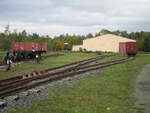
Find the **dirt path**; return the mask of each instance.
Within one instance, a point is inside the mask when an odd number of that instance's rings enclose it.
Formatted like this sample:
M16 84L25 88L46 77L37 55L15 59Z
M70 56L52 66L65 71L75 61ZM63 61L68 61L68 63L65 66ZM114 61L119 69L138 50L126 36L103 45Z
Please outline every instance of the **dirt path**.
M148 65L147 65L144 67L142 71L137 78L136 83L135 94L136 100L137 98L136 105L136 112L134 113L150 113L150 64Z

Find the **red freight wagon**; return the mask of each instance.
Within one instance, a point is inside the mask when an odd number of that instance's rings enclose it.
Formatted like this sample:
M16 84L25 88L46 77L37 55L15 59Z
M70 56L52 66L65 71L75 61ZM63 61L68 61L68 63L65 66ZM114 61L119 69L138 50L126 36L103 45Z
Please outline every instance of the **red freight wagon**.
M136 42L123 42L119 43L119 51L120 53L124 53L128 55L129 56L135 56L137 54L138 50L138 46Z
M24 50L24 46L25 46L23 42L15 42L17 43L13 43L12 48L13 50L18 51L23 51Z
M41 54L46 52L47 50L47 44L46 43L42 43L30 42L14 42L12 45L12 49L15 55L18 54L16 55L24 59L28 58L32 58L36 56L35 55L39 54L37 55L41 56Z
M14 42L12 45L12 50L15 51L21 51L19 52L26 51L32 51L32 42Z
M19 43L17 42L12 44L12 49L16 51L20 50L19 49Z
M42 51L45 50L47 51L47 44L46 43L42 43L41 49Z
M45 43L38 43L37 45L36 43L35 50L40 51L47 51L47 44Z
M29 52L33 51L33 50L38 52L41 51L42 52L43 51L47 51L47 44L42 43L28 42L14 42L12 45L12 50L14 51L18 51L22 52L23 51Z

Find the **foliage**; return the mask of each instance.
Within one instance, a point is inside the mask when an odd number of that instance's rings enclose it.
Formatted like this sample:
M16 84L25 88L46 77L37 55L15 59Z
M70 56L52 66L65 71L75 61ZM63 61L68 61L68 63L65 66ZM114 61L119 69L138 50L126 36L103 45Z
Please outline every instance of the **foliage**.
M143 46L143 50L146 52L150 52L150 38L146 38L144 41Z
M85 39L106 34L113 34L125 37L132 39L137 40L137 42L141 51L150 52L150 46L149 48L150 42L150 32L142 32L144 31L138 32L132 32L130 33L126 31L118 31L120 30L114 31L110 31L106 29L103 29L99 32L94 35L90 33L84 36L80 35L70 35L68 34L56 36L57 37L52 38L47 35L48 36L40 36L40 35L36 33L30 34L26 34L28 33L24 30L21 32L17 33L17 30L13 30L15 31L11 33L9 29L9 25L7 26L6 27L4 33L0 33L0 42L1 42L0 46L0 50L7 50L7 51L12 48L11 47L12 42L18 41L18 42L22 41L37 42L44 42L48 44L48 48L49 50L58 51L63 50L65 48L67 50L72 50L72 46L75 45L81 45ZM65 46L64 48L64 43L68 43L67 48Z
M76 35L78 36L74 35L73 36L66 34L66 35L62 35L55 37L54 38L54 39L62 41L65 43L68 43L68 50L72 50L72 46L75 45L81 45L83 40L86 38L83 36Z
M79 51L82 52L83 52L83 50L80 46Z

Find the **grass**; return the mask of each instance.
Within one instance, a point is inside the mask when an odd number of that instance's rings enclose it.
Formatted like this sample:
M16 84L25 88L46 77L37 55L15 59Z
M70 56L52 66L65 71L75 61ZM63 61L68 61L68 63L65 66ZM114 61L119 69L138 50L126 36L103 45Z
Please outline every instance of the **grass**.
M127 58L125 56L115 55L116 56L109 57L105 59L99 61L100 63L112 61L122 59Z
M89 58L94 57L95 57L98 55L94 53L72 53L66 52L65 51L64 56L60 56L56 57L43 59L38 65L36 62L37 61L30 61L21 63L14 67L12 67L11 71L6 72L5 70L7 69L5 69L0 71L0 79L4 79L5 78L14 76L19 75L20 75L32 72L32 71L45 69L58 66L66 64L73 62L78 61ZM59 53L63 53L61 52L49 52L46 55L54 54ZM4 51L3 54L4 56Z
M0 62L1 64L6 54L6 51L0 51Z
M133 95L134 89L135 80L137 76L143 67L145 65L149 63L150 63L150 55L140 54L139 54L135 60L127 63L117 65L107 69L108 70L102 73L94 73L95 76L90 76L82 79L76 83L72 85L65 85L61 86L57 85L54 88L50 89L48 99L41 101L36 102L33 106L30 107L20 108L16 110L10 111L10 113L133 113L134 111L134 104L135 100Z

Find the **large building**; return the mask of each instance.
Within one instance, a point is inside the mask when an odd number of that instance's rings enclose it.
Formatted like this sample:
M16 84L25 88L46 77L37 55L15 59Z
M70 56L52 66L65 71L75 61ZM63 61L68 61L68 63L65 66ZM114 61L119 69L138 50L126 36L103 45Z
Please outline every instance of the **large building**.
M96 51L109 52L119 52L119 43L122 42L135 42L137 41L133 40L123 37L111 34L107 34L105 35L99 36L97 37L84 40L83 41L83 45L77 45L73 46L72 51L79 51L81 48L86 50L87 51L94 51L92 52Z

